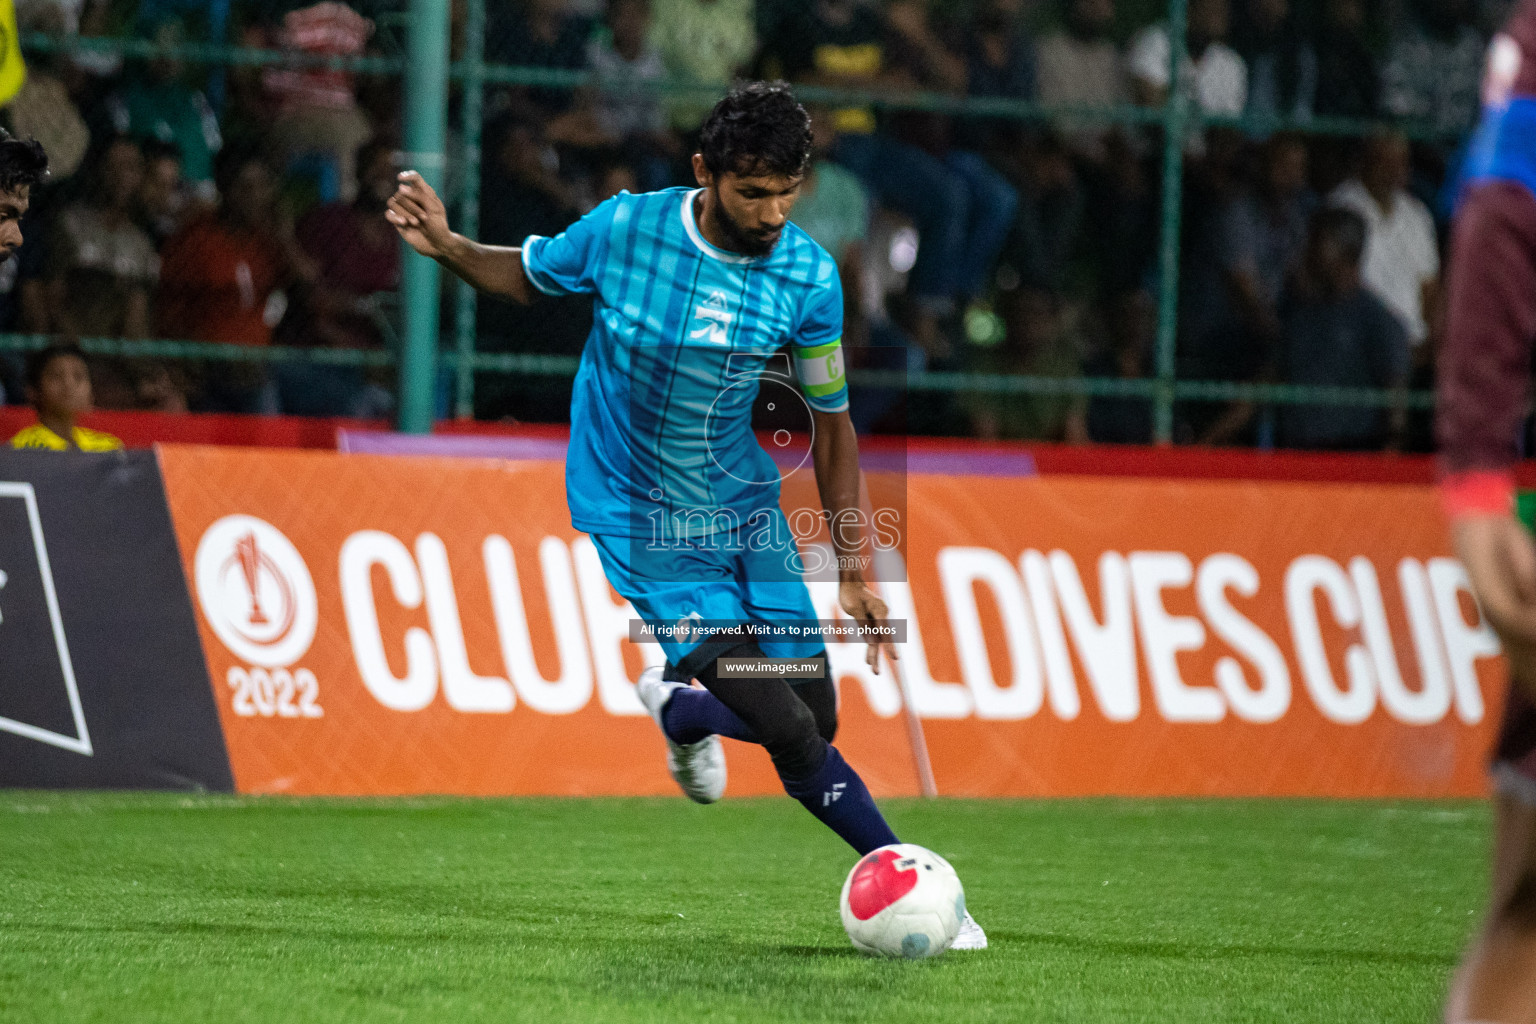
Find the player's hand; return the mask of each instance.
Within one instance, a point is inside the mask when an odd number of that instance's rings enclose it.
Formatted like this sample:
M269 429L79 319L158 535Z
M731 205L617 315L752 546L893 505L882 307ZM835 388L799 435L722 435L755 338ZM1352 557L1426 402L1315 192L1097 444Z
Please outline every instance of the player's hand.
M1522 524L1513 515L1465 516L1452 524L1453 542L1483 613L1505 647L1513 677L1529 688L1536 686L1536 543Z
M872 627L886 627L888 610L886 603L862 581L845 581L840 583L839 598L842 609L860 625ZM892 663L900 658L893 643L873 636L868 641L866 661L875 674L879 674L880 656L882 649Z
M394 226L401 237L419 253L430 258L438 258L446 252L452 238L445 206L433 188L414 170L399 173L397 190L387 203L386 219Z

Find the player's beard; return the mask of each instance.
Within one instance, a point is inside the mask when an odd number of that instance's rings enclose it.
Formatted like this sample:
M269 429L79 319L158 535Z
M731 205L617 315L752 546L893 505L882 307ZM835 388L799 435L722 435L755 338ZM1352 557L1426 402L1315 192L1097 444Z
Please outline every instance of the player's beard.
M754 257L765 256L772 252L781 234L781 230L765 235L748 229L732 218L723 203L717 185L714 189L714 202L717 226L725 242L728 251Z

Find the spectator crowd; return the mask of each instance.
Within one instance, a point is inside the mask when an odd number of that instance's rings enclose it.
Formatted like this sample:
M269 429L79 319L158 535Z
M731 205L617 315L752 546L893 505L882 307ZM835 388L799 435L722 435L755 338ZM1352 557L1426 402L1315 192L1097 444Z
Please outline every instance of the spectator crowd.
M846 347L854 367L1137 379L1151 374L1159 281L1162 132L1152 118L1105 119L1104 108L1161 106L1179 88L1197 113L1185 143L1177 359L1180 378L1399 389L1429 384L1441 327L1441 256L1461 143L1476 116L1484 50L1508 3L1476 0L1190 0L1184 40L1171 39L1160 0L501 0L487 5L486 62L592 73L587 89L488 85L479 187L479 238L497 245L557 232L608 195L692 183L687 159L710 92L744 76L871 93L921 92L1040 103L1032 118L831 105L814 107L815 157L792 218L840 260L847 299ZM399 165L400 78L315 69L185 64L169 56L143 61L86 49L28 56L29 78L0 121L48 148L54 176L27 216L24 248L0 268L0 332L381 350L394 343L401 250L382 213ZM283 0L17 0L20 31L235 43L314 54L400 53L403 3ZM359 365L139 357L91 359L99 408L380 416L392 406L391 376ZM897 389L870 389L854 401L860 428L1004 438L1141 443L1152 437L1149 399L933 392L910 404ZM1177 441L1335 449L1425 448L1429 426L1402 409L1180 402ZM591 318L580 299L524 308L481 299L475 328L480 352L577 354ZM545 378L478 373L474 413L485 419L564 420L569 392ZM1310 118L1365 118L1381 126L1363 138L1306 132ZM11 402L24 394L20 362L0 357L0 379ZM448 200L456 202L466 171L450 158ZM1184 46L1183 81L1169 81L1171 46ZM463 3L455 4L454 48L465 46Z

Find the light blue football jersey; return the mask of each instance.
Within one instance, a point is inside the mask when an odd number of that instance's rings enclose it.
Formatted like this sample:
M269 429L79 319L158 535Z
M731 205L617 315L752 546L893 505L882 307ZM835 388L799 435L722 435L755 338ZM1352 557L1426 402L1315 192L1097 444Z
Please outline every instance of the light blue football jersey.
M676 188L652 193L615 195L556 237L529 236L522 248L525 271L535 287L549 295L594 295L594 320L574 384L566 480L572 524L585 532L621 536L698 537L746 524L754 511L778 504L780 472L751 432L751 412L770 356L792 344L800 390L770 384L815 411L836 412L848 408L841 347L843 300L836 260L792 223L787 224L769 255L748 257L720 250L705 240L695 220L694 190Z

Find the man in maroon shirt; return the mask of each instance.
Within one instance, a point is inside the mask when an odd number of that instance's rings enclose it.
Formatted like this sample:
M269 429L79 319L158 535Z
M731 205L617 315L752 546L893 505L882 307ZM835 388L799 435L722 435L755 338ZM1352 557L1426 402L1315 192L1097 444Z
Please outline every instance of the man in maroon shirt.
M333 348L384 349L382 298L399 288L400 246L394 229L385 218L386 203L396 188L396 153L385 141L376 138L359 148L355 160L359 182L355 201L322 205L310 210L296 227L297 242L314 266L315 278L302 293L304 315L294 327L288 343ZM289 415L379 417L389 414L393 404L386 375L354 366L315 364L286 364L275 371L281 410Z
M1510 666L1511 690L1493 765L1496 829L1491 900L1487 917L1454 982L1445 1014L1449 1024L1536 1022L1536 543L1513 515L1513 467L1519 428L1525 414L1536 330L1536 0L1521 0L1504 31L1491 45L1484 89L1484 117L1469 152L1466 188L1455 226L1449 287L1448 332L1440 363L1437 433L1441 451L1442 491L1455 545L1483 611L1503 642Z

